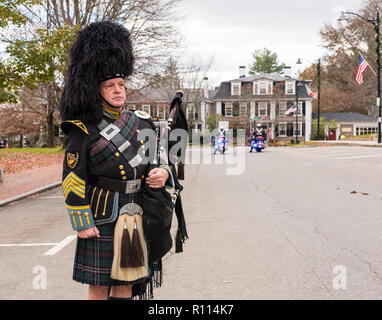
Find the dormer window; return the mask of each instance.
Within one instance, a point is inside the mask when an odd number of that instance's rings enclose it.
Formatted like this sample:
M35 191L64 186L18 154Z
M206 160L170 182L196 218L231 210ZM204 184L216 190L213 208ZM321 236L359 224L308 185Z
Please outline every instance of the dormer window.
M265 81L260 81L254 82L253 87L253 95L269 95L273 94L273 82L271 81L263 80Z
M285 82L285 94L295 94L295 82L289 81L290 82Z
M241 83L239 82L237 83L231 83L231 95L237 96L235 95L241 95Z
M260 91L259 93L262 94L267 94L267 82L260 82L260 87L259 85Z

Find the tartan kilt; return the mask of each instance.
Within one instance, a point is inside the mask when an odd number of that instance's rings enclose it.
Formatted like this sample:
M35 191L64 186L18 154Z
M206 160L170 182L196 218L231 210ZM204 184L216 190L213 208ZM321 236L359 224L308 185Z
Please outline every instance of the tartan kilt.
M73 274L73 280L90 285L97 286L114 286L129 285L147 282L147 277L131 282L121 281L110 278L113 259L114 243L114 228L116 221L114 222L96 226L100 233L100 238L96 238L84 239L77 237Z

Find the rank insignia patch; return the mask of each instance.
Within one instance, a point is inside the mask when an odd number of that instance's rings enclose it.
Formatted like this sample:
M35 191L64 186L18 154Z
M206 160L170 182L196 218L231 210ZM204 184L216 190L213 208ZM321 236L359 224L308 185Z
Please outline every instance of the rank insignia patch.
M79 158L79 154L78 152L74 153L69 153L69 151L66 155L67 164L69 168L73 169L77 166Z
M149 119L150 117L151 116L147 113L143 111L138 110L133 113L140 118L145 119Z

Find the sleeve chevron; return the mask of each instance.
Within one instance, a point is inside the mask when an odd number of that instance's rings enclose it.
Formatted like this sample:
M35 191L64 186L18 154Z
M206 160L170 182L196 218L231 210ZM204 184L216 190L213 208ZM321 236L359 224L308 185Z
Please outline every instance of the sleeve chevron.
M65 198L66 199L70 193L71 192L72 192L84 200L86 196L85 191L85 181L77 176L72 170L66 177L63 181L62 184L64 194Z
M66 134L65 155L63 165L63 171L62 188L65 200L65 203L73 230L81 230L89 228L95 225L89 202L87 188L87 183L89 176L88 165L89 137L85 130L87 128L79 122L63 122L69 125Z

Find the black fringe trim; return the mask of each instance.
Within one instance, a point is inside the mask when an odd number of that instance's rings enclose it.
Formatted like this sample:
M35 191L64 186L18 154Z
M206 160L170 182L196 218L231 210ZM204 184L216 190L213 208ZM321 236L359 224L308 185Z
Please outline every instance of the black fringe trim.
M154 298L153 291L153 287L158 288L162 286L163 280L162 260L160 259L150 265L150 275L145 282L138 284L133 284L133 290L132 294L133 300L150 300Z

